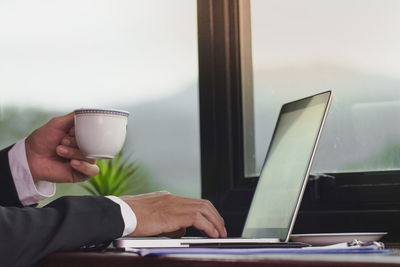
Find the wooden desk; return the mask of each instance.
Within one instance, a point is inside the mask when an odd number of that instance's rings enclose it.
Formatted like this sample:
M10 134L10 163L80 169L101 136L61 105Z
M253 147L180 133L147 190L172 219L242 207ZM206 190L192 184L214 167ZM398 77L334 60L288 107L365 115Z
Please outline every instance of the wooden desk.
M159 267L163 266L200 267L227 266L231 267L262 266L302 266L306 267L321 266L400 266L400 249L394 249L392 254L354 254L340 255L336 254L312 255L290 255L286 254L264 255L242 256L229 256L223 255L209 257L211 256L159 257L140 257L133 254L118 252L84 252L62 253L56 253L49 256L40 262L36 267L45 267L56 266L58 267L71 266L77 267L82 266L110 267L111 266L150 266Z

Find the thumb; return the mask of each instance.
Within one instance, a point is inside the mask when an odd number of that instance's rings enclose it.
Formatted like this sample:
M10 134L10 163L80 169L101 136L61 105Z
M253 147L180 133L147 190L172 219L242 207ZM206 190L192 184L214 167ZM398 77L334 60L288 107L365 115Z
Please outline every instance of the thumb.
M54 118L50 120L49 124L53 127L61 130L65 132L67 132L73 127L74 123L74 112L72 112L66 115L55 117Z

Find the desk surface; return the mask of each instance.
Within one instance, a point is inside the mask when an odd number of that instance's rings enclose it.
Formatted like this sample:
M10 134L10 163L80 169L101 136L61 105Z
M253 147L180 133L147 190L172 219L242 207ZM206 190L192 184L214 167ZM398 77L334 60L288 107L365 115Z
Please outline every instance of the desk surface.
M233 267L252 266L264 266L268 264L268 266L326 266L400 266L400 249L393 249L393 253L377 254L350 254L344 255L340 254L302 255L277 254L273 255L253 255L249 256L235 255L200 256L196 255L190 256L156 257L141 257L133 254L121 252L85 252L55 253L49 256L40 262L36 267L58 266L56 267L72 266L76 267L83 266L157 266L183 266L188 267L192 266L199 267L226 266Z

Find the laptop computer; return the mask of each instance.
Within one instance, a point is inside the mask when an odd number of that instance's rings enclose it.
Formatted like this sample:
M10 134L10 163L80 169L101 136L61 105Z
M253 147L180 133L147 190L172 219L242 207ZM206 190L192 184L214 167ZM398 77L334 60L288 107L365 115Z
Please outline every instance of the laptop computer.
M311 96L284 104L281 109L259 179L242 234L242 238L181 238L177 239L153 237L137 238L124 237L114 240L113 245L118 248L149 248L174 247L272 247L292 246L290 247L303 246L305 245L289 242L290 237L305 189L313 160L330 105L332 97L331 90Z

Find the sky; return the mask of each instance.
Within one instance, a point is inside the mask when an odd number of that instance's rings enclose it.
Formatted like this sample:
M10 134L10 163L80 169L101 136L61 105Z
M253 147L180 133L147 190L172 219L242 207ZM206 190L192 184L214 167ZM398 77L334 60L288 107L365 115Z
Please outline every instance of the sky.
M83 107L104 107L149 101L173 94L197 83L198 76L197 57L197 34L196 1L178 0L167 1L153 0L142 1L138 0L42 0L32 1L26 0L12 1L0 0L0 105L39 106L50 109L67 109Z
M400 40L400 15L400 1L393 0L262 0L251 0L252 14L253 51L257 51L253 58L254 68L275 68L294 64L300 65L304 62L328 62L353 68L366 72L380 74L396 78L400 77L400 69L398 65L400 58L399 46Z
M69 109L78 107L111 106L149 101L171 95L195 84L198 78L196 0L145 0L20 0L16 1L0 0L0 101L0 105L40 106L52 109ZM378 73L393 77L400 77L399 61L400 27L388 27L388 25L400 25L400 0L252 0L252 9L254 69L265 69L311 61L325 61L353 67L367 72Z

